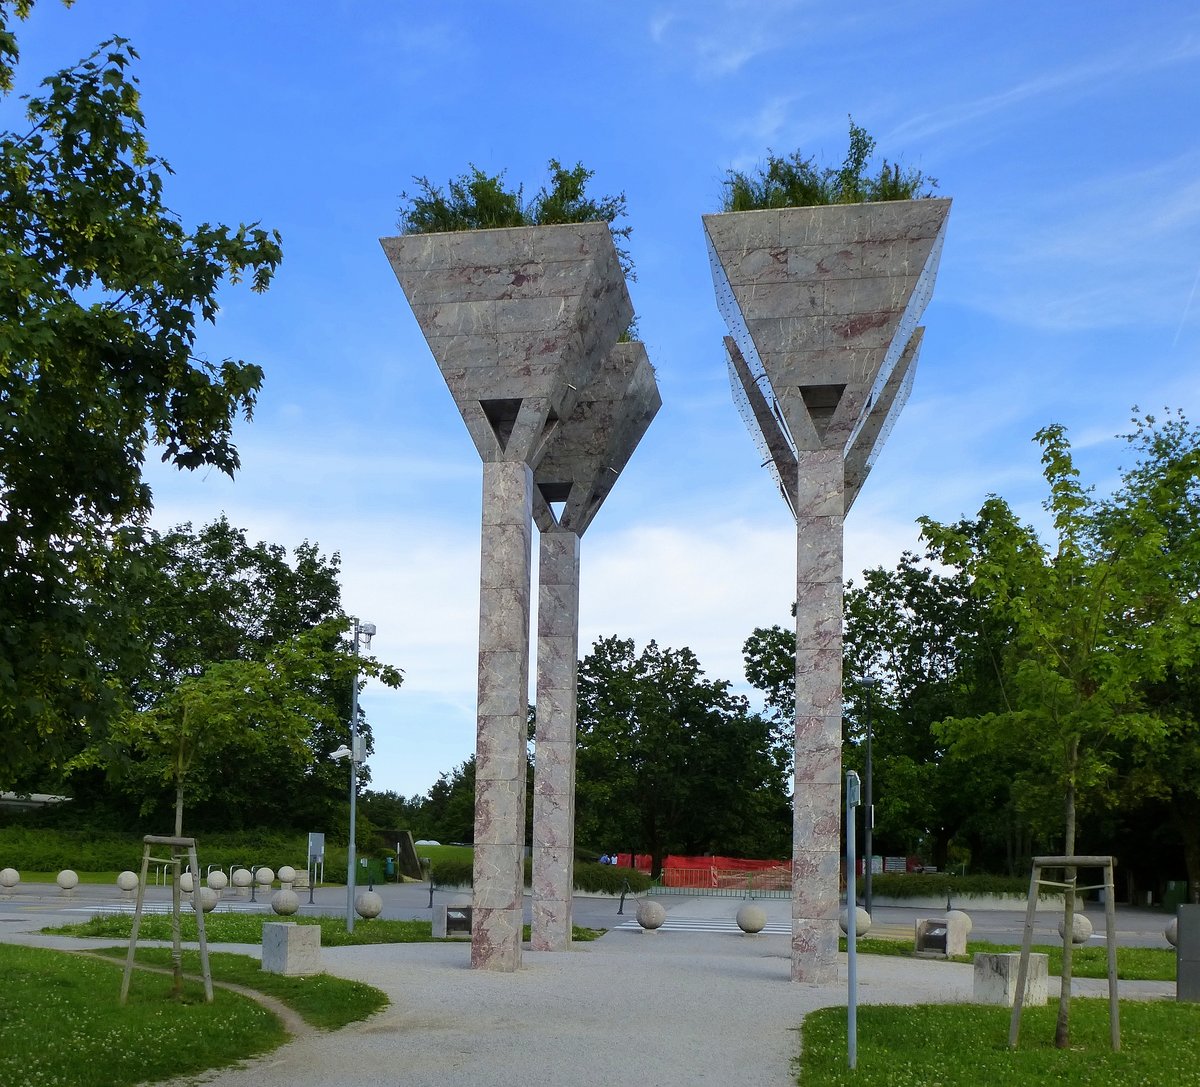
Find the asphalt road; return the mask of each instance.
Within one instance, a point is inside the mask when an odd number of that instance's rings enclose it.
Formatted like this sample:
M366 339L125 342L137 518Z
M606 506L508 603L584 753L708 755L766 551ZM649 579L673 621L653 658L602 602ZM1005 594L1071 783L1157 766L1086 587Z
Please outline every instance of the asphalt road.
M54 884L21 884L9 895L0 894L0 923L27 922L33 917L43 918L46 925L69 923L106 910L132 910L133 901L113 885L83 884L67 895ZM1127 946L1170 947L1163 933L1170 916L1159 910L1117 905L1117 943ZM576 896L573 907L575 925L613 930L634 920L637 899L627 898L622 912L617 898ZM673 915L724 926L731 922L743 898L668 895L661 899ZM384 904L383 918L427 919L432 915L429 884L376 885ZM973 910L971 939L1015 944L1020 942L1024 919L1024 910ZM912 934L916 921L945 911L877 905L872 922L878 934L902 937ZM328 885L311 891L300 891L301 913L345 916L347 900L345 887ZM225 893L217 911L270 912L269 895ZM1058 941L1057 926L1061 915L1053 910L1040 910L1035 923L1035 944ZM1094 926L1093 942L1103 941L1105 931L1104 907L1088 902L1084 911ZM147 909L161 909L170 903L170 887L150 886L146 894ZM785 899L763 899L771 915L786 920L789 910ZM433 902L470 901L461 891L434 889ZM526 896L526 921L531 910Z

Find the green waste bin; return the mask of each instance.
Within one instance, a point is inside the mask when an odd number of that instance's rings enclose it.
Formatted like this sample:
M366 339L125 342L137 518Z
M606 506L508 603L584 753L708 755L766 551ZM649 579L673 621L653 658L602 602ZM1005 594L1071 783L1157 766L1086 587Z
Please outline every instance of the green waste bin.
M1186 880L1180 881L1167 881L1163 900L1163 907L1172 914L1176 913L1178 906L1188 903L1188 884Z

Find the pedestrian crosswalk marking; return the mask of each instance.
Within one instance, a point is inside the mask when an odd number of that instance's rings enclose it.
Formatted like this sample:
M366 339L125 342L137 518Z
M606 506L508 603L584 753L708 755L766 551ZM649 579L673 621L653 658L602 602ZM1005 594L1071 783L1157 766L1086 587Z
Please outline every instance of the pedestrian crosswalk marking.
M70 912L96 914L134 914L135 908L133 903L104 904L72 906L63 912ZM210 913L254 913L269 912L271 908L269 902L258 903L220 902ZM172 912L171 903L144 903L142 909L143 915L166 915ZM180 903L184 911L191 911L193 907L189 899Z
M678 918L668 915L659 931L725 932L742 933L735 919L709 918L698 919ZM764 934L789 935L791 930L788 922L769 922L761 930ZM637 930L641 927L636 920L627 920L617 927L622 930Z

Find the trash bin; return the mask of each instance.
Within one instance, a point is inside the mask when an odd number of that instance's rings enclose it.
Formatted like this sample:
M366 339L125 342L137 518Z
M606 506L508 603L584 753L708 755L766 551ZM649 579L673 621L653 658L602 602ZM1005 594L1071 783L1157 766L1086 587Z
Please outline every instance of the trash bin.
M1173 915L1179 906L1188 903L1188 884L1186 880L1167 882L1162 904L1165 909Z
M385 873L386 877L389 881L393 879L395 875L395 858L389 854L385 859Z

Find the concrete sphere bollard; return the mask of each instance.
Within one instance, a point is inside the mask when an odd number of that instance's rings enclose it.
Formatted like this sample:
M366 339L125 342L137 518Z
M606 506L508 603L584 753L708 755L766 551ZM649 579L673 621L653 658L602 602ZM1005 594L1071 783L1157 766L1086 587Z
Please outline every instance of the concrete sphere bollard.
M666 912L664 907L657 901L650 899L643 899L638 905L636 913L636 920L643 930L652 932L660 928L666 919Z
M281 889L272 896L270 903L273 912L278 915L289 916L297 912L300 904L299 899L295 892L289 889Z
M10 890L18 885L20 881L20 877L18 871L10 867L0 870L0 887L6 891Z
M284 865L279 868L278 873L278 878L282 885L291 885L296 880L296 870L291 865Z
M1178 947L1178 917L1173 917L1169 922L1164 931L1165 937L1171 946Z
M208 886L218 892L226 888L229 884L229 880L226 874L217 868L209 872L206 881Z
M232 872L231 881L235 889L239 890L243 890L249 887L252 881L252 875L249 869L243 868L237 868Z
M856 936L861 937L869 931L873 920L865 908L856 906ZM843 907L839 915L839 924L842 934L848 934L848 909Z
M190 894L193 890L194 883L191 871L184 871L180 877L180 889Z
M366 891L359 894L355 900L355 909L359 916L365 919L372 919L379 916L382 911L383 906L382 897L375 891Z
M198 890L200 900L201 910L205 913L211 912L217 904L219 897L216 891L206 886L201 886ZM194 892L191 892L186 901L188 906L194 911L195 909Z
M1075 913L1073 916L1072 943L1077 945L1086 944L1093 932L1093 926L1090 920L1082 913ZM1058 932L1061 939L1065 935L1065 917L1058 923Z
M70 891L74 889L78 886L79 880L77 873L69 869L64 869L57 874L56 881L62 891Z
M969 935L973 928L973 923L970 917L965 911L957 910L947 911L946 918L958 918L962 919L966 934Z
M255 881L262 890L268 887L275 881L275 873L270 867L261 867L256 870L254 874Z
M121 891L128 893L133 892L137 888L139 881L138 875L131 870L121 871L116 880L116 884Z
M735 921L744 934L757 934L764 928L767 920L765 911L758 905L751 903L746 903L739 908L736 914Z

